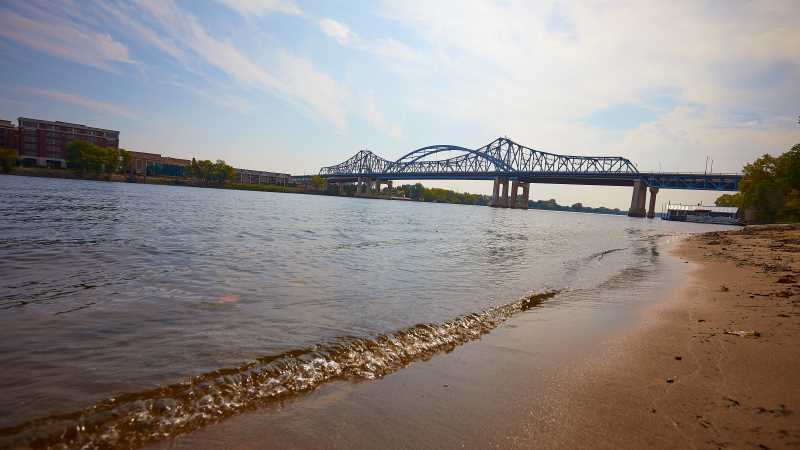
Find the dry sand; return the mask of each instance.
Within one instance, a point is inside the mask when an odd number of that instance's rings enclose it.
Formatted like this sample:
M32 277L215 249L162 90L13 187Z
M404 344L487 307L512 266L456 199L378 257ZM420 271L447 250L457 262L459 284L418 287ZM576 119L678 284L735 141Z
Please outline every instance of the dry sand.
M540 448L800 448L800 227L747 227L741 231L705 234L689 238L678 249L677 256L697 265L688 286L648 313L638 329L610 346L604 354L575 370L560 397L562 415L531 443Z

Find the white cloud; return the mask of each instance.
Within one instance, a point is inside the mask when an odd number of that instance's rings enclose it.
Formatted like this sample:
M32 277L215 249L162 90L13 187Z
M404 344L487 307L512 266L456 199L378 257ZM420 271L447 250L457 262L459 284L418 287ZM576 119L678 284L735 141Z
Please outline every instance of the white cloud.
M316 69L309 59L296 56L286 52L280 52L277 61L281 86L281 92L289 98L298 100L304 105L310 108L334 125L340 133L345 130L347 123L347 116L345 106L347 99L350 95L348 91L341 86L330 76Z
M402 128L398 123L388 121L377 107L374 94L370 92L362 98L362 113L366 120L377 129L396 139L399 139L403 137L403 132Z
M232 95L217 92L220 89L203 89L184 83L173 81L168 84L181 88L194 95L207 100L217 106L228 109L234 110L241 114L246 114L251 112L252 108L249 102L244 98Z
M373 54L391 61L402 62L424 63L425 59L421 54L402 42L393 38L381 38L368 42L361 42L357 47Z
M127 109L114 104L107 103L72 94L59 91L39 88L27 87L17 88L23 92L46 99L56 101L73 105L88 109L99 113L110 114L133 119L137 119L137 115Z
M127 47L114 39L109 34L95 32L82 29L74 24L48 15L43 11L36 17L30 18L7 10L0 13L0 35L41 52L63 59L110 72L118 73L119 69L115 63L136 64L129 55Z
M173 2L157 0L138 0L138 4L152 15L172 37L177 42L186 47L207 64L219 70L245 86L254 87L302 107L311 114L318 116L334 125L340 132L346 128L347 117L345 106L349 93L332 78L316 68L310 60L281 51L276 51L267 65L255 61L229 41L218 39L210 35L194 17L182 11Z
M292 0L216 0L219 2L236 11L244 16L250 16L259 17L274 13L280 13L290 15L302 16L303 12L299 6Z
M678 92L677 103L703 105L711 121L720 121L732 110L752 108L769 117L784 114L800 99L800 86L795 81L800 75L800 34L794 25L800 17L795 1L734 3L727 5L723 11L698 3L632 1L621 4L572 3L569 9L557 11L562 26L553 28L553 12L550 5L514 0L507 2L413 1L385 2L384 15L428 44L424 65L432 68L430 85L422 81L415 102L421 109L440 112L450 120L478 125L486 133L509 133L521 142L555 152L596 153L619 153L620 135L589 128L577 120L593 112L620 103L636 104L647 91L666 87ZM786 76L759 87L746 85L769 71L776 64L786 67ZM690 153L664 143L661 152ZM448 80L442 89L431 89L435 80ZM653 124L669 127L662 119Z
M399 62L414 62L419 63L424 62L424 58L416 51L404 43L394 38L380 38L373 40L364 39L352 31L348 26L330 18L322 18L317 21L318 25L323 33L335 40L338 44L346 47L348 46L358 50L367 52L388 60Z
M104 1L97 2L98 10L104 12L109 22L117 24L121 30L129 30L137 38L146 43L151 45L181 62L186 62L187 58L185 52L172 42L161 34L144 25L134 18L134 12L125 4L114 4Z
M344 46L349 44L352 36L352 33L346 25L329 18L323 18L318 21L319 27L324 33L338 42L339 44Z

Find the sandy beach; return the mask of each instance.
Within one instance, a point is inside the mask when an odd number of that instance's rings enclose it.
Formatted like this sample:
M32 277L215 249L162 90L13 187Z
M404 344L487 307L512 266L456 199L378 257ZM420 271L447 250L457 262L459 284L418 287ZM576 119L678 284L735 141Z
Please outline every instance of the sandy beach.
M738 231L692 236L672 248L681 269L680 285L670 290L661 301L644 309L634 328L609 338L589 335L534 347L531 330L548 327L547 309L521 318L473 343L370 383L335 382L301 398L249 413L157 445L162 448L559 448L793 448L800 445L800 384L796 376L800 362L800 227L753 227ZM573 351L570 357L579 363L564 363L557 372L542 368L567 350Z
M800 381L797 376L800 365L800 226L749 227L737 232L711 233L688 238L678 249L677 255L694 266L688 285L648 312L637 330L609 346L606 352L575 371L573 380L562 394L564 415L545 433L539 433L537 444L550 448L794 448L800 446Z

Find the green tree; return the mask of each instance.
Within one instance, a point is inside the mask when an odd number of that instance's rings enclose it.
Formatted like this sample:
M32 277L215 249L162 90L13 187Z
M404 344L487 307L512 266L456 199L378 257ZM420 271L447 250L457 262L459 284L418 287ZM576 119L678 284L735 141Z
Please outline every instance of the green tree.
M15 170L17 162L18 156L17 151L13 149L0 148L0 170L5 173L9 173Z
M766 154L744 167L742 180L739 185L739 193L731 196L722 196L717 201L739 200L739 206L751 211L756 221L762 223L800 221L800 144L796 144L788 151L777 157Z
M100 147L92 143L81 140L74 140L67 146L67 162L69 167L78 171L83 175L91 173L95 175L103 173L107 174L116 173L122 173L126 171L130 165L130 156L128 152L122 149Z
M311 177L310 181L313 188L318 191L323 191L325 190L327 186L327 181L319 175L315 175Z
M741 207L742 201L742 195L738 192L734 194L724 194L719 197L715 200L715 205L722 207Z
M118 159L119 163L117 171L119 173L126 173L131 166L131 156L128 151L123 149L119 149L118 152L119 156Z
M202 160L198 161L193 158L192 162L187 171L189 176L208 185L222 185L232 181L235 177L235 169L227 164L222 160L218 160L214 163L209 160Z

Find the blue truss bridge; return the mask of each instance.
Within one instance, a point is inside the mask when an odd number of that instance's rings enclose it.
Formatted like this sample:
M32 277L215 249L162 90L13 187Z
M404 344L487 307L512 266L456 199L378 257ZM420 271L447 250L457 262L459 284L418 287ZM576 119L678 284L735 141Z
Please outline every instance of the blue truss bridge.
M451 180L455 179L474 180L494 180L492 206L527 208L530 183L569 184L613 186L633 186L633 193L629 215L654 217L655 197L659 189L680 189L726 191L737 191L741 174L640 172L630 160L617 156L586 156L554 154L526 147L506 138L499 138L482 147L474 149L451 145L434 145L415 150L392 162L365 149L343 162L319 170L320 176L335 184L356 183L358 193L379 190L382 183L391 186L393 180ZM650 191L650 208L645 212L645 200L648 187ZM509 191L509 182L513 185Z

